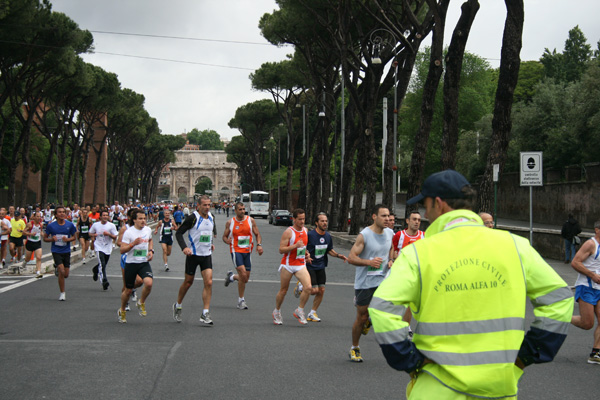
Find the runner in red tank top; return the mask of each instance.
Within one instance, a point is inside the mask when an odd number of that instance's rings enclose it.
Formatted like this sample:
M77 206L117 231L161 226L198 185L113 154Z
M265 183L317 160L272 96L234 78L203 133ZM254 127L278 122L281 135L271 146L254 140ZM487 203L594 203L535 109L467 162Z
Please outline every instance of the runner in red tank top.
M299 306L293 313L294 317L298 319L301 324L306 324L307 322L304 312L304 307L310 295L312 289L310 276L306 268L306 260L312 261L309 253L305 250L308 243L307 231L304 227L305 221L305 211L301 209L296 209L293 213L293 226L285 230L282 236L280 243L279 251L283 256L279 269L280 273L281 285L280 289L276 297L276 306L273 312L274 325L282 325L281 306L289 288L291 278L295 275L304 287L304 289L300 297L300 302Z
M394 251L394 260L398 257L403 248L425 237L423 231L419 230L421 221L421 214L417 211L412 211L406 220L407 228L396 233L392 240ZM412 314L410 308L407 308L403 318L404 321L410 323L412 319ZM412 338L413 333L409 324L409 337Z
M257 243L256 248L260 257L263 253L262 238L253 218L249 216L245 216L245 206L241 201L235 204L235 216L226 222L224 233L222 238L224 242L230 246L230 251L234 265L238 273L234 275L233 271L228 271L225 280L226 287L236 279L238 282L238 291L239 295L238 304L239 309L248 309L244 296L246 283L248 282L251 269L251 253L254 246L253 242L252 233L256 238Z

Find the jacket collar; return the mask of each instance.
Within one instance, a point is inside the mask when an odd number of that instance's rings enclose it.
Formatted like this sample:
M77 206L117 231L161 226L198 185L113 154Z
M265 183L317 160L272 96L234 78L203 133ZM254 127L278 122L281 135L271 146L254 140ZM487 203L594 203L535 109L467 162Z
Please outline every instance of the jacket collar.
M444 214L437 218L428 228L425 233L426 238L440 232L457 226L472 225L483 225L483 221L477 214L472 211L464 209L457 210L454 210Z

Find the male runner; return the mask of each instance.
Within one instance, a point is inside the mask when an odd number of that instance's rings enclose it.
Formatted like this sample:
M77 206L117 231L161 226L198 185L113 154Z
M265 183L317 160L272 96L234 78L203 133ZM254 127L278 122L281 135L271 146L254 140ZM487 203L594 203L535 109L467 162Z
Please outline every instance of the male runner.
M239 296L237 308L241 309L248 309L244 296L245 291L245 287L248 281L251 270L251 254L253 247L253 240L252 235L256 236L257 246L257 252L261 257L263 253L262 239L255 221L252 217L245 215L245 207L243 203L237 202L235 209L235 216L226 222L225 229L222 238L223 241L230 246L230 251L233 263L238 273L234 275L233 271L228 271L224 283L226 287L236 279L238 282L238 292Z
M574 269L579 273L575 285L576 289L575 298L579 305L580 315L572 317L571 323L576 326L582 329L589 330L594 327L594 314L598 324L594 332L594 341L592 351L588 359L588 363L593 364L600 364L600 220L594 223L595 236L585 242L577 252L571 264Z
M95 205L97 206L94 206L89 214L89 218L90 222L92 225L97 222L100 221L100 215L99 211L100 209L99 205ZM90 237L90 246L89 255L91 259L94 255L95 251L95 241L94 239Z
M8 242L10 233L12 229L11 227L10 218L7 218L6 210L3 206L0 210L0 224L1 246L1 257L2 265L1 263L0 268L4 267L6 263L5 259L6 257L7 248L9 247Z
M302 324L308 324L304 312L304 307L310 295L312 288L310 281L310 276L306 268L306 259L311 260L306 248L308 241L307 231L304 226L305 222L305 211L301 209L296 209L293 213L293 225L285 230L280 241L279 252L283 255L279 269L281 286L276 296L276 304L273 313L273 320L275 325L282 325L283 323L281 312L281 306L287 293L292 276L296 276L305 289L300 296L299 307L293 312L293 316Z
M124 273L125 285L125 289L121 295L121 306L118 310L118 319L119 323L126 323L126 308L129 299L135 286L137 277L141 277L144 285L141 297L136 303L138 309L139 315L143 317L147 316L145 304L147 298L152 290L153 280L153 273L149 262L152 260L154 254L152 232L150 228L146 226L146 217L144 212L140 210L134 210L131 215L134 223L133 227L125 231L121 240L120 253L126 255L126 261Z
M169 271L168 258L171 254L173 242L173 231L176 230L178 225L171 219L171 212L167 208L164 212L164 217L160 219L155 229L154 234L156 235L159 230L160 232L159 241L161 245L162 249L163 258L164 264L164 268L165 272Z
M322 212L317 214L315 224L316 228L308 232L308 238L307 251L312 255L312 261L307 263L307 269L310 275L312 288L311 295L315 295L312 308L307 317L307 321L318 322L322 322L316 312L322 301L325 292L326 276L325 269L328 264L328 255L341 259L347 263L347 257L333 250L333 241L328 231L327 233L328 223L328 218L326 214ZM303 290L302 285L298 282L294 291L294 295L298 298Z
M357 267L355 275L355 304L357 312L356 319L352 328L352 345L349 355L351 362L363 362L359 346L360 334L367 334L370 328L368 308L374 293L378 286L384 279L392 263L393 250L392 246L393 230L386 229L389 217L389 209L380 204L375 206L372 212L373 224L363 229L359 234L350 252L349 262Z
M77 227L80 216L81 211L80 213L79 205L75 203L73 206L73 209L68 216L69 221L70 221ZM73 245L73 246L72 250L75 251L76 250L75 245L76 241Z
M395 234L392 240L394 252L393 260L395 260L401 252L403 248L425 237L424 231L419 230L421 222L421 214L415 210L410 212L409 217L405 220L407 228ZM413 337L413 332L410 326L410 322L412 321L412 314L410 308L407 309L402 320L409 323L408 330L409 339Z
M46 228L48 224L52 222L52 212L50 204L47 204L46 210L45 208L44 211L44 219L43 221L44 225L44 229Z
M109 222L109 214L108 210L102 210L101 215L101 220L93 224L89 232L90 237L95 240L95 249L98 261L98 264L92 268L93 276L93 280L97 281L99 276L101 281L103 290L107 290L109 286L106 271L106 267L110 257L113 248L112 241L117 238L118 232L114 224Z
M52 242L51 250L54 262L55 269L55 273L58 277L58 283L60 291L59 301L66 301L65 286L65 280L69 275L71 259L70 261L71 252L70 243L75 241L76 228L70 221L66 220L66 212L64 206L57 206L54 211L56 220L47 225L44 234L44 242Z
M182 321L182 302L187 292L194 282L194 276L199 265L204 284L202 296L204 308L199 321L206 325L213 325L209 310L212 293L212 253L214 250L213 237L216 237L215 223L214 218L209 211L211 206L211 198L203 194L197 204L197 209L193 214L186 218L175 234L181 249L186 256L185 273L184 281L180 287L178 294L177 302L173 304L173 317L178 323ZM191 248L186 244L183 235L189 231L188 235Z
M25 269L28 261L31 257L32 253L35 255L36 261L36 278L42 278L41 267L42 252L41 239L43 228L41 213L36 213L34 212L29 223L28 223L24 232L23 233L27 236L26 249L26 255L21 268Z

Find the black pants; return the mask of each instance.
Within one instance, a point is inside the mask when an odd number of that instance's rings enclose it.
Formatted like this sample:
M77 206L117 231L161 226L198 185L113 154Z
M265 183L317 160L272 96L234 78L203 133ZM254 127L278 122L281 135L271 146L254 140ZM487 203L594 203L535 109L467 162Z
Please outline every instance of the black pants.
M108 282L106 272L106 267L110 257L110 254L106 254L100 251L97 251L97 256L99 264L94 269L99 270L100 265L101 267L100 275L102 278L102 282Z

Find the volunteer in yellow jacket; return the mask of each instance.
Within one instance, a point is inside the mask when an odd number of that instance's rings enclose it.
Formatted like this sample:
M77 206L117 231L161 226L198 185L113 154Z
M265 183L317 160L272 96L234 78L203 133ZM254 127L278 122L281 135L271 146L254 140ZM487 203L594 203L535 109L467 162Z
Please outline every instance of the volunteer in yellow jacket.
M423 201L431 224L423 239L405 247L391 269L391 274L379 287L375 293L369 309L376 338L390 367L411 373L412 380L407 389L408 399L455 398L503 398L517 395L519 378L525 365L552 361L565 339L573 309L573 296L567 285L530 245L526 239L504 231L485 228L480 217L470 210L476 194L465 178L456 171L447 170L432 175L424 181L421 193L408 201L408 205ZM407 307L411 308L414 317L418 322L412 343L408 338L408 324L401 319ZM535 319L525 334L526 296L534 307Z

